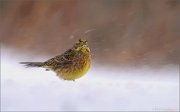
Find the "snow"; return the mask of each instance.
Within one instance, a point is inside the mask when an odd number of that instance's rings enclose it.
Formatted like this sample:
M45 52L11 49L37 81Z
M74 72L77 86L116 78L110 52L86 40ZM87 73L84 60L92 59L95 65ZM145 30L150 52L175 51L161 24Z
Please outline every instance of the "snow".
M21 57L14 59L9 57L13 56L6 53L8 52L2 52L1 57L1 110L4 111L63 111L67 110L76 111L96 111L100 110L113 111L119 110L117 111L179 111L179 65L167 65L163 67L155 69L148 67L140 67L118 68L97 65L96 63L93 63L92 67L88 73L83 77L75 81L65 81L58 78L54 73L50 71L46 71L40 68L26 68L19 64Z

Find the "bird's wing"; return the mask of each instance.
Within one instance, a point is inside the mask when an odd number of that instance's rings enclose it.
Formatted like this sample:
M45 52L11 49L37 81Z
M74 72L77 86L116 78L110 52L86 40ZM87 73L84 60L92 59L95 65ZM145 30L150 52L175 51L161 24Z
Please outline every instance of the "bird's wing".
M48 67L52 66L54 69L54 67L57 68L58 67L67 65L72 64L72 60L75 55L75 52L72 50L70 49L68 50L64 53L61 55L59 55L55 57L50 59L45 62L44 63L45 66L50 66Z

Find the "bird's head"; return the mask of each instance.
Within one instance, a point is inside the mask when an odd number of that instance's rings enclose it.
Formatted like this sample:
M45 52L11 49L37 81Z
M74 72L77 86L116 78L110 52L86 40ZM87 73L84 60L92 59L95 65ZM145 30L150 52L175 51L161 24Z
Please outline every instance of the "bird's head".
M87 41L88 40L83 39L79 39L78 42L75 43L73 47L74 49L74 50L83 52L84 53L89 53L90 51Z

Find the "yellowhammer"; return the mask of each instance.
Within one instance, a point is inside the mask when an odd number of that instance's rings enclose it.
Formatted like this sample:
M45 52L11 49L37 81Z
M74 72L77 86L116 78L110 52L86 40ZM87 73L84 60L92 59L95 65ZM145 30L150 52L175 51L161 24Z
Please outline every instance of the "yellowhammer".
M89 69L91 64L91 60L90 49L89 49L87 41L85 39L81 39L76 43L75 43L73 47L65 52L61 55L59 55L44 62L21 62L21 64L25 64L25 66L30 67L42 67L47 69L45 70L51 70L55 72L59 77L65 80L74 80L83 76Z

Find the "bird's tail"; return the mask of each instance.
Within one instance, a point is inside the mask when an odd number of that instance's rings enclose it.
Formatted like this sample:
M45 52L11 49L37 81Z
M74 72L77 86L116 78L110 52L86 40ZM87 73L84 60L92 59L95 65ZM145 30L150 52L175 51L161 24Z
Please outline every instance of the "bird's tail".
M27 67L42 67L43 66L43 62L20 62L20 64L23 64Z

